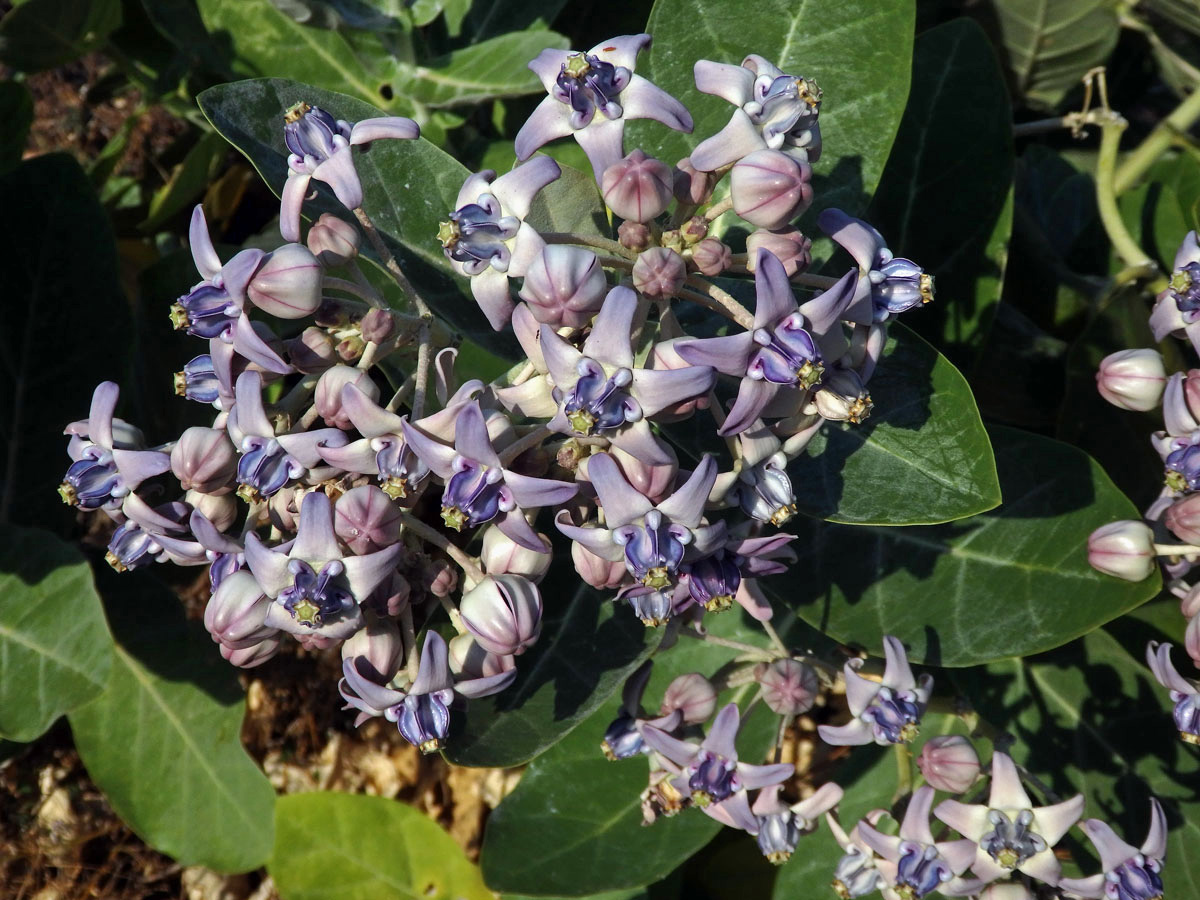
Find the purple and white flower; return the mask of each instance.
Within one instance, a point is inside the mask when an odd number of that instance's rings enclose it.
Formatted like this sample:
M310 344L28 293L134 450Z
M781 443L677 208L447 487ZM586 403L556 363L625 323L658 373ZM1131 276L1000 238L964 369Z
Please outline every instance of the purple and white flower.
M819 815L830 811L842 800L843 789L831 781L819 787L809 798L788 806L779 799L780 786L776 785L762 789L751 808L758 825L756 839L761 852L773 864L780 865L786 862L792 855L800 838L816 829Z
M915 737L932 689L933 679L927 674L914 678L902 642L888 634L883 640L886 661L882 681L874 682L857 673L864 663L862 659L849 659L844 666L847 704L854 719L842 726L820 725L818 729L821 738L827 743L837 745L856 745L874 742L881 745L907 743Z
M1147 662L1157 681L1170 692L1170 699L1174 704L1173 717L1181 739L1187 743L1200 745L1200 693L1195 682L1180 675L1170 659L1171 643L1148 642L1146 654Z
M1116 900L1160 900L1164 895L1162 872L1166 853L1167 821L1161 805L1156 798L1150 797L1151 819L1146 839L1140 848L1134 847L1118 837L1109 824L1097 819L1086 819L1080 826L1100 855L1103 873L1085 878L1065 878L1060 880L1059 887L1071 895L1086 898Z

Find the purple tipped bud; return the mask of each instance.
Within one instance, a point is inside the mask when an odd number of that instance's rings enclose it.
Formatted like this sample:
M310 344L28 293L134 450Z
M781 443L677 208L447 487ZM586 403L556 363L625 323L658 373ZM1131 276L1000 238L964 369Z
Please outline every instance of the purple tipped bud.
M651 298L668 298L674 296L682 286L686 277L686 266L682 258L677 252L660 247L649 249L639 254L632 271L632 278L635 289Z
M248 648L276 634L278 630L266 626L264 622L273 602L265 595L252 574L247 570L240 570L225 577L209 600L204 613L204 624L214 641L223 644L232 650Z
M537 321L552 326L584 327L598 312L608 290L604 273L594 253L582 248L556 244L546 246L528 268L519 296L529 304L529 309Z
M691 258L692 262L701 273L710 277L719 275L732 265L732 256L730 248L720 241L712 238L707 238L694 245Z
M1110 523L1095 530L1088 538L1088 560L1092 567L1109 575L1131 581L1140 581L1150 576L1155 566L1155 556L1152 529L1141 521L1122 520Z
M837 369L830 372L826 372L814 397L817 410L823 418L833 421L847 421L853 424L859 424L869 416L873 405L871 398L857 373L850 369Z
M425 583L430 593L437 597L448 597L457 589L459 581L458 570L445 560L435 559L426 564Z
M650 247L651 237L651 231L645 224L625 220L618 228L618 238L622 246L635 252L640 252Z
M323 270L316 257L301 244L286 244L267 255L246 288L247 296L251 302L268 314L285 319L299 319L313 314L321 303Z
M672 198L673 177L671 168L664 163L649 156L639 149L635 149L623 159L611 165L605 170L601 182L601 190L607 204L617 215L626 220L643 223L650 221L666 210Z
M542 602L536 586L528 579L515 575L487 576L473 589L465 593L459 605L463 623L484 649L502 655L514 655L522 653L536 642L541 630Z
M925 743L917 760L917 764L928 783L936 789L956 794L964 793L975 783L981 768L977 753L969 740L961 735L945 735L931 738Z
M400 510L394 501L380 488L370 485L364 485L350 490L337 499L334 511L334 525L337 536L355 553L361 555L375 552L396 543L400 535Z
M341 648L341 659L353 661L360 675L379 685L386 685L396 674L402 661L403 645L397 624L390 618L372 618L365 626L344 642Z
M673 174L673 189L675 197L680 203L692 206L698 206L708 201L711 197L716 178L713 173L696 171L689 157L679 161Z
M612 562L596 555L577 542L572 542L571 555L577 572L586 583L600 590L616 588L627 580L627 571L623 560Z
M752 224L766 229L780 229L806 209L812 200L811 167L782 152L773 150L759 150L751 153L735 164L731 173L731 193L736 214Z
M1097 387L1101 395L1110 403L1123 409L1134 411L1148 411L1155 408L1161 402L1166 381L1166 375L1161 354L1155 349L1132 349L1111 354L1103 359L1096 374Z
M240 512L235 494L231 493L214 494L201 492L192 490L187 492L184 496L184 501L195 510L205 516L216 529L221 532L227 531L238 518Z
M287 342L288 357L294 367L303 374L315 374L335 365L338 361L333 341L325 330L311 325L297 337Z
M224 430L201 427L190 427L183 432L170 455L172 472L179 480L184 490L205 493L225 493L231 490L236 474L238 455L236 448Z
M357 228L345 221L328 213L323 213L310 228L307 238L308 249L313 253L323 266L336 267L344 265L357 256L361 235Z
M360 330L365 341L377 343L382 343L390 338L395 332L395 321L390 311L382 309L373 308L364 315L360 323Z
M666 716L679 709L684 723L697 724L707 721L715 710L717 699L717 690L709 680L699 673L689 673L676 677L669 685L665 691L659 715Z
M549 567L552 558L549 543L544 535L538 534L545 547L544 552L538 552L522 546L509 537L495 525L489 525L484 532L481 560L488 575L501 575L510 574L524 577L536 583L541 581Z
M789 227L773 231L760 229L751 233L746 239L747 255L747 268L754 273L759 249L766 249L771 253L783 264L786 274L790 277L808 268L811 263L811 240L794 227Z
M353 385L372 401L377 401L380 396L379 388L364 370L341 365L330 367L321 375L315 389L314 402L317 411L327 425L345 430L351 429L353 425L342 404L343 389L348 385Z
M276 655L281 643L281 637L277 634L248 647L234 649L223 643L219 645L221 656L233 665L240 668L253 668L266 662Z
M763 666L757 677L761 687L763 700L772 711L781 716L792 717L802 714L811 709L819 692L819 680L813 668L795 659L781 659Z

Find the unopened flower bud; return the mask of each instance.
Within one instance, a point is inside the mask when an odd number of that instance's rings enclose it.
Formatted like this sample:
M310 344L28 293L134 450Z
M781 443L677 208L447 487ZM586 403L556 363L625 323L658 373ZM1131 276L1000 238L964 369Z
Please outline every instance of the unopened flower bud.
M626 480L654 503L659 503L672 493L679 470L678 459L673 449L668 445L663 445L672 461L665 464L648 464L634 455L618 447L611 447L608 452L617 463Z
M702 216L692 216L680 227L679 232L685 244L691 246L705 239L708 233L709 223L707 219Z
M450 670L454 675L469 679L488 678L513 669L513 661L511 656L500 655L487 650L480 645L472 634L466 633L456 637L448 643L448 659Z
M324 266L333 268L344 265L357 256L361 237L359 230L349 223L329 213L323 213L311 227L307 237L308 248Z
M684 723L697 724L707 721L715 710L717 699L717 690L709 680L699 673L688 673L677 677L667 686L660 709L660 715L666 716L679 709Z
M618 239L622 246L635 252L640 252L650 247L651 235L650 229L644 224L636 222L624 221L618 228Z
M762 667L762 671L756 674L761 688L763 700L772 711L781 716L794 717L811 709L819 692L819 680L813 668L795 659L778 659Z
M806 209L812 200L811 167L782 152L764 149L752 152L734 165L731 174L731 192L735 214L752 224L766 229L780 229Z
M606 278L594 252L582 248L559 244L551 244L546 246L528 267L519 296L529 304L529 310L537 321L554 327L565 326L579 328L587 324L599 310L607 291Z
M258 308L271 315L285 319L297 319L312 315L322 302L323 269L314 255L301 244L286 244L267 255L246 288L247 297Z
M456 590L459 582L458 570L446 560L438 559L432 559L426 566L425 582L430 593L437 597L448 597Z
M979 900L1037 900L1037 895L1027 884L1020 882L995 882L985 887L977 896Z
M238 668L253 668L266 662L275 656L280 648L281 636L277 633L272 636L250 646L241 648L233 648L223 643L219 644L221 656L227 661Z
M328 426L346 430L354 427L342 404L342 395L344 387L352 384L372 401L378 401L380 394L379 389L366 371L342 365L338 365L330 368L321 375L316 386L314 396L314 404L318 413Z
M720 274L730 267L732 263L732 256L730 248L720 241L712 238L706 238L695 245L692 251L691 261L702 274L712 277Z
M686 277L686 266L680 254L662 247L653 247L639 254L632 271L632 280L636 289L651 299L668 298L674 296L682 286Z
M544 535L538 534L545 547L545 552L533 551L516 543L498 527L491 525L484 530L481 560L487 573L491 575L500 575L509 574L521 576L536 583L541 581L549 567L552 558L550 544Z
M293 366L303 374L313 374L321 372L337 363L338 359L335 350L334 343L326 331L311 325L298 336L287 342L288 357Z
M1088 538L1088 560L1092 567L1109 575L1131 581L1140 581L1146 578L1153 572L1155 565L1155 556L1152 530L1143 521L1121 520L1110 523L1095 530Z
M1187 435L1200 428L1200 370L1194 369L1185 373L1181 372L1174 373L1167 379L1162 400L1164 424L1167 434L1175 436Z
M628 571L623 560L611 562L596 555L577 542L572 542L571 554L577 572L586 583L598 589L611 589L617 587L626 581Z
M364 606L375 611L379 616L396 616L407 606L411 592L411 586L406 578L394 571L391 576L383 581L368 597L364 602Z
M378 344L385 342L395 333L395 320L390 311L378 308L373 308L364 315L360 323L360 331L364 340Z
M765 249L772 253L783 265L786 273L789 277L807 269L811 263L811 240L794 227L786 227L775 231L759 229L751 233L746 240L748 270L754 273L759 249Z
M402 660L403 645L397 624L390 618L369 617L367 624L342 644L341 655L343 660L354 660L359 673L364 677L380 685L385 685L394 677Z
M365 341L357 334L353 334L344 338L336 344L335 351L338 357L345 362L353 362L359 359L362 355L365 345Z
M961 735L944 735L931 738L925 742L916 762L927 782L936 789L956 794L964 793L975 783L981 768L977 753L969 740Z
M232 649L240 649L252 646L276 633L276 629L265 626L264 622L273 601L266 597L252 574L247 570L239 570L224 578L206 605L204 615L204 624L214 641L222 643Z
M1191 494L1173 503L1166 511L1164 519L1167 527L1176 537L1188 544L1195 544L1200 542L1200 494Z
M850 369L835 369L826 372L813 398L818 411L823 418L833 421L847 421L853 424L859 424L869 416L873 405L870 397L857 373Z
M184 501L195 510L203 515L218 531L223 532L227 531L239 517L239 507L234 493L213 494L196 491L188 491L184 496Z
M542 619L542 602L537 587L529 580L517 575L488 575L473 589L465 593L459 605L462 622L484 649L502 655L514 655L522 653L536 642L540 634Z
M635 149L623 159L609 166L601 178L601 192L609 208L621 218L636 222L648 222L666 210L672 198L673 177L671 168L664 163L649 156L639 149Z
M710 199L716 179L713 173L697 171L688 157L679 161L675 168L673 175L673 190L676 198L680 203L692 206L699 206Z
M171 470L185 490L194 490L204 493L225 493L231 490L236 473L238 454L226 431L197 426L185 429L171 451Z
M394 501L381 489L372 485L364 485L350 490L337 499L334 509L334 525L337 536L355 553L361 555L376 552L399 541L400 523L400 510Z
M328 297L323 299L314 315L314 320L317 325L323 328L332 328L344 325L349 321L349 313L345 304L335 298Z
M1163 396L1166 378L1162 357L1158 351L1153 349L1132 349L1111 354L1102 360L1095 377L1100 394L1110 403L1123 409L1134 411L1147 411L1157 407Z

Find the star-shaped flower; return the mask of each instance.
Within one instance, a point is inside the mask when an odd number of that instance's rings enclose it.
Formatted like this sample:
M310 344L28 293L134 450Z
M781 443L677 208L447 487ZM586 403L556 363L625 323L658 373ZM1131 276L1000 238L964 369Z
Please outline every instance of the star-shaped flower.
M1165 895L1161 874L1166 853L1167 821L1161 805L1156 798L1150 797L1151 820L1146 840L1140 848L1133 847L1117 836L1109 825L1097 819L1087 819L1080 825L1100 855L1103 873L1080 879L1065 878L1060 880L1059 887L1071 895L1098 900L1105 897L1115 900L1160 900Z
M918 679L914 677L902 644L896 637L884 636L885 668L881 682L870 681L857 673L864 663L861 659L849 659L844 666L847 703L853 719L843 726L819 725L819 734L826 743L837 745L856 745L874 742L881 745L906 743L918 734L919 722L927 704L933 681L931 676L924 674Z

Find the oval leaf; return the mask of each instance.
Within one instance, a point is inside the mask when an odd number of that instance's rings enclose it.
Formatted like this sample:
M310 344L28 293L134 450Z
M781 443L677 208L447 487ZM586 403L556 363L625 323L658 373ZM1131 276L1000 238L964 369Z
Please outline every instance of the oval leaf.
M277 804L275 850L267 865L282 900L376 900L380 898L410 898L414 900L490 900L494 896L485 887L477 868L466 859L459 845L434 822L417 810L389 798L326 792L317 792L280 797Z
M55 719L98 694L105 687L112 662L112 642L88 564L79 551L46 531L0 524L0 736L17 741L31 741L46 731Z
M803 619L837 639L879 649L884 634L896 635L910 647L910 658L939 666L970 666L1008 656L1033 654L1066 643L1144 602L1160 589L1159 574L1134 585L1099 573L1087 565L1086 542L1091 530L1116 519L1138 519L1138 512L1090 457L1069 445L1013 429L995 428L991 433L1005 503L994 511L948 525L899 528L849 527L812 522L801 524L797 568L807 574L802 582L774 579L767 588L777 600L792 606Z

